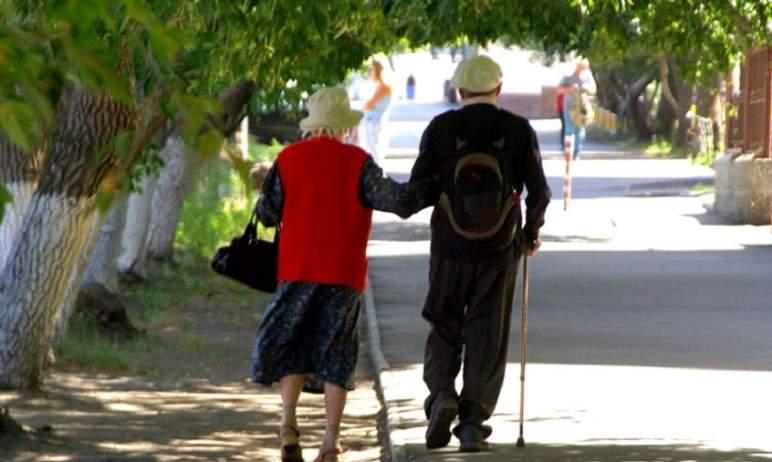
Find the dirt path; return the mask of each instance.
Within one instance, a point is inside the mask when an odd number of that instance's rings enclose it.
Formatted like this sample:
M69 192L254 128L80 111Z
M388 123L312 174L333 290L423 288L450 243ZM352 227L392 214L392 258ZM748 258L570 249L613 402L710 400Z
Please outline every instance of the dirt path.
M154 366L138 377L79 371L59 366L48 377L44 393L0 392L0 407L9 407L12 416L28 430L23 437L0 437L0 460L5 461L270 461L279 460L275 434L280 412L280 400L276 390L256 386L248 381L250 358L256 328L265 303L250 293L241 291L241 296L233 296L241 289L219 278L211 282L226 287L203 296L196 296L184 305L175 322L149 333L160 338L176 338L187 347L171 352L147 352L148 359ZM351 462L378 461L382 458L377 425L380 408L369 373L369 364L363 342L359 366L358 389L350 394L343 429L343 442L349 449L345 459ZM298 411L306 460L314 460L324 429L323 396L303 394Z

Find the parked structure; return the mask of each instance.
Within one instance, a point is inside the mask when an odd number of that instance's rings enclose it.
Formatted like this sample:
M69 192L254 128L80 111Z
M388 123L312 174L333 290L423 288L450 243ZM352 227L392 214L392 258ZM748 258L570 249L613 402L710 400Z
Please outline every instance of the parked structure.
M749 54L741 68L739 82L731 81L728 89L730 102L737 110L736 116L728 118L726 133L726 152L716 160L716 186L715 209L718 213L732 218L740 222L762 225L769 224L772 220L772 46L768 45Z

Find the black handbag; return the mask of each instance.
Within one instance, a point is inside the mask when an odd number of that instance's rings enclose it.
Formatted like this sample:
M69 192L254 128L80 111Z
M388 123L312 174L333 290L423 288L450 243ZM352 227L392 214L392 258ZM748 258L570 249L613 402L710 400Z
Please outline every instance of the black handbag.
M275 291L277 286L277 274L279 233L278 228L274 242L259 239L257 231L257 215L255 210L252 215L242 235L233 239L229 246L219 248L212 260L211 265L212 269L221 275L226 276L257 290L271 293Z

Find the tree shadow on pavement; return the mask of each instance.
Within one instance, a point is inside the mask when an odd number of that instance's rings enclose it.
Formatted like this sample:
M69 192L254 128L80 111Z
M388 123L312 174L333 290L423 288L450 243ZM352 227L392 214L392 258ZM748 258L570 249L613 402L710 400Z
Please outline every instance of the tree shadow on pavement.
M720 451L704 449L698 446L684 445L655 444L649 445L627 445L622 441L618 444L557 445L528 444L525 448L518 448L513 444L492 444L488 452L474 453L459 453L455 447L430 452L421 445L410 445L405 448L419 460L453 462L508 460L509 461L547 462L637 462L641 461L654 462L688 462L692 461L709 462L743 462L768 461L771 454L763 454L753 450L741 449L730 451Z
M274 461L279 459L277 431L281 413L281 400L277 389L255 385L247 379L250 368L250 354L258 321L252 313L261 313L265 305L261 300L256 309L252 300L226 307L213 298L201 302L192 301L185 306L190 328L201 339L198 348L167 350L157 360L158 373L131 376L74 371L57 367L46 379L46 390L41 393L0 391L0 408L7 407L14 419L26 428L24 434L0 438L0 462L73 461ZM380 409L366 358L366 342L360 350L356 390L349 393L341 430L344 444L355 462L375 462L381 459L377 422ZM316 455L325 430L324 396L303 393L297 410L305 455L309 461ZM206 354L217 348L218 354Z
M279 392L245 383L236 383L214 386L204 384L177 390L117 390L109 381L91 377L66 377L62 374L54 378L58 383L49 385L46 394L1 394L2 405L11 408L12 416L25 425L25 434L0 438L0 461L37 461L47 457L53 460L82 461L100 460L151 461L182 460L186 461L247 460L268 461L277 459L276 430L281 410ZM344 442L364 460L377 461L380 455L372 422L379 409L378 403L370 395L351 392L342 427ZM303 394L298 409L304 442L309 456L314 457L324 432L323 396Z

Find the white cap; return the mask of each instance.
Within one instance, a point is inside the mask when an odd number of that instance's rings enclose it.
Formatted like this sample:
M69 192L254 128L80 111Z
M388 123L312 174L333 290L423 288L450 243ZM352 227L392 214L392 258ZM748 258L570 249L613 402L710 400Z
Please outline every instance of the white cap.
M452 87L466 90L477 93L482 93L492 91L501 83L502 77L502 72L500 66L489 57L483 55L479 55L464 60L458 65L450 82Z
M300 128L305 131L317 129L326 128L337 131L350 129L357 125L363 116L363 112L351 109L348 95L345 89L337 87L324 87L319 89L309 98L308 102L309 116L300 121Z

